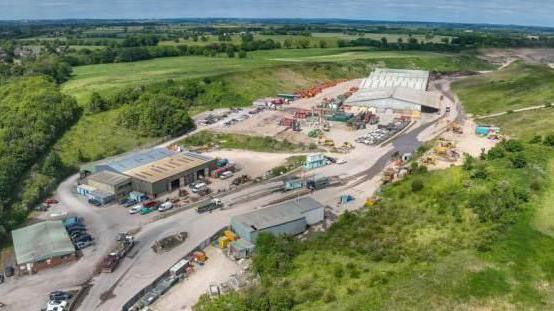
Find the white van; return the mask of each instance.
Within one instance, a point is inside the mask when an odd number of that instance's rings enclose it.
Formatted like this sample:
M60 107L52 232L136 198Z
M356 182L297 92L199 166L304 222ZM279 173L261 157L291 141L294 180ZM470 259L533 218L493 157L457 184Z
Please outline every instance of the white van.
M195 187L192 188L192 192L195 193L196 193L203 189L207 187L207 184L202 182L203 183L199 183L193 186Z

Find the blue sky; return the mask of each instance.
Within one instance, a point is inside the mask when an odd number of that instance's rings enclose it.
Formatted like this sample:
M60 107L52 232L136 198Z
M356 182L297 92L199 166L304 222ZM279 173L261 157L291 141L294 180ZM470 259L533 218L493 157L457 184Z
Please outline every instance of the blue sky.
M159 18L204 17L306 18L336 18L405 21L427 21L508 24L554 26L554 0L452 0L448 1L430 0L344 0L340 1L318 0L0 0L0 19L49 19L72 18Z

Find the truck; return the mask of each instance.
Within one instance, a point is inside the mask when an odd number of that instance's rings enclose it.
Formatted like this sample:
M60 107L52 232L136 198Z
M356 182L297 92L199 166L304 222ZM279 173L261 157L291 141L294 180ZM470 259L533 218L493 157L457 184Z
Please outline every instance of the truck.
M197 207L196 209L197 213L211 212L212 211L219 208L223 207L224 204L223 203L220 199L212 199L211 201L203 205Z
M102 264L102 273L112 273L117 267L121 261L129 252L135 245L135 241L133 236L129 234L124 234L126 235L119 237L121 238L118 242L118 244L115 249L111 252L103 259Z

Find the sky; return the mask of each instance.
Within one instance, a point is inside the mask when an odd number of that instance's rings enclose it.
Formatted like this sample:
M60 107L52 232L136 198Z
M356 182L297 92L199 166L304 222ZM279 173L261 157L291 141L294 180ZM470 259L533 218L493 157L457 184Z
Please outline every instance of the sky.
M472 23L507 24L542 26L554 26L554 0L412 0L291 0L0 0L0 20L29 19L63 19L74 18L107 19L182 18L217 17L254 18L333 18L398 21L418 21Z

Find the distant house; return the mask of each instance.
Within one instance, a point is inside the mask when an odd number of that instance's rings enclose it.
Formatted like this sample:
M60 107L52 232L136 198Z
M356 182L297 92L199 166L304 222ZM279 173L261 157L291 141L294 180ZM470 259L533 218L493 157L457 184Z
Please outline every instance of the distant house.
M17 265L17 270L19 274L31 274L47 268L76 260L75 248L70 238L62 221L45 221L12 231L12 235Z

